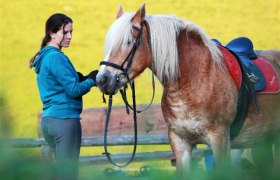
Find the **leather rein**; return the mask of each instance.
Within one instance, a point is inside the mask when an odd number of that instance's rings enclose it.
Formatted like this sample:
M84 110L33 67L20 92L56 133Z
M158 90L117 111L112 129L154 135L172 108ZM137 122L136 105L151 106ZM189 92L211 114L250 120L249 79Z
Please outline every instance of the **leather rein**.
M130 85L132 93L132 98L133 102L132 106L129 104L126 95L126 91L128 87L127 84L123 84L123 89L119 89L123 100L126 105L126 110L127 114L130 114L129 110L130 108L133 112L134 124L134 146L132 154L128 162L122 165L120 165L114 162L111 157L111 153L108 152L107 143L107 139L109 123L113 100L112 95L109 95L109 99L108 108L106 119L104 135L104 153L109 161L114 165L121 168L126 166L130 164L133 160L135 156L137 144L137 113L140 113L148 109L151 105L153 101L155 93L155 89L154 74L152 74L152 81L153 93L152 98L150 103L145 109L137 111L136 105L135 86L134 81L130 79L128 73L131 68L132 62L136 51L140 44L143 27L139 28L133 25L132 28L138 32L137 38L136 39L131 50L121 65L120 65L106 61L101 61L99 66L103 65L110 66L117 69L122 71L123 72L119 75L124 75L127 79L127 83ZM120 81L120 78L118 76L117 81ZM126 67L125 66L124 68L125 64L127 64ZM149 43L150 48L150 44L150 40ZM148 25L147 22L146 25Z

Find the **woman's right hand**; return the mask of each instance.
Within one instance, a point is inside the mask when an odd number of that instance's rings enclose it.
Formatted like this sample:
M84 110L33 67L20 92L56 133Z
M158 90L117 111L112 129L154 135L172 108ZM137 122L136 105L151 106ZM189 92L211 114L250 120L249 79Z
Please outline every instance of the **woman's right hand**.
M79 78L79 82L81 82L85 80L86 80L86 79L85 75L84 77L82 73L78 72L77 73Z
M96 81L96 76L99 71L97 70L95 70L91 72L85 77L93 79L95 83Z

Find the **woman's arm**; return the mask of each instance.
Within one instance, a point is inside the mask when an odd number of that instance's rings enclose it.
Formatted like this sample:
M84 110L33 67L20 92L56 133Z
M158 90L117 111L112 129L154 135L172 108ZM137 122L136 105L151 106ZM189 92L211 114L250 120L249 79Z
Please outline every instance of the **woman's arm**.
M91 87L93 87L95 84L94 80L93 80L89 78L84 81L80 82L79 83L79 78L74 67L70 61L64 54L60 53L55 53L49 63L52 63L49 65L50 69L50 70L53 75L61 85L65 91L68 96L75 98L80 97L90 91Z

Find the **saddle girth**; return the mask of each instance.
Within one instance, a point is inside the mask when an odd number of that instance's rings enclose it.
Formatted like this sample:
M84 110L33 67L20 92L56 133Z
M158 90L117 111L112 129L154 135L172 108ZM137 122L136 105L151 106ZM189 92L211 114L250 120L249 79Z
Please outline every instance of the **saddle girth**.
M244 123L248 110L248 106L250 101L250 97L255 95L254 94L252 84L250 81L249 76L247 76L247 72L245 66L236 55L235 53L234 53L229 49L225 47L220 44L220 48L223 54L224 60L229 69L230 72L239 90L239 93L237 105L237 112L234 120L230 128L230 139L234 139L237 136L241 129Z

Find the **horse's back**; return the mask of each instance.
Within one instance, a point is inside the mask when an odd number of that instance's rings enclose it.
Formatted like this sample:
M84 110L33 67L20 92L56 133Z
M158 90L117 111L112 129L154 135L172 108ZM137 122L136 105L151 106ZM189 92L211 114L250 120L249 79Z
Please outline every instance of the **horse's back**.
M235 148L246 148L251 146L261 141L267 140L263 138L269 138L280 137L280 92L272 94L261 94L257 95L258 110L255 103L256 102L251 101L249 108L247 117L244 123L244 125L239 135L233 140L232 145ZM279 78L280 76L280 51L274 50L260 50L262 51L257 51L257 55L263 58L268 60L274 68Z
M266 59L273 64L274 67L278 74L279 77L280 73L280 51L276 50L258 50L260 51L256 51L257 55Z

